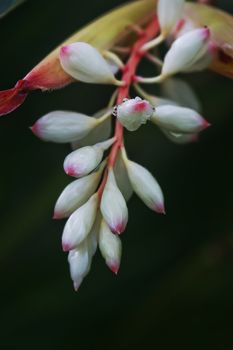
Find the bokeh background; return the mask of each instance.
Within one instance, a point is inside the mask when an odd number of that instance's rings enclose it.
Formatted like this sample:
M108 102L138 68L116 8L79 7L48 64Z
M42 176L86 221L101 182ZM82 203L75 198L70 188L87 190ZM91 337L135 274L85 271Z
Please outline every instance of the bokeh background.
M167 216L159 216L150 211L134 196L129 203L130 218L127 230L123 236L123 256L119 275L115 277L107 268L99 253L95 256L91 271L78 293L74 292L70 281L66 255L62 252L60 241L64 223L51 220L54 204L61 191L70 180L64 173L62 167L63 160L69 151L69 146L41 142L27 128L39 117L51 110L58 109L76 110L90 114L103 107L112 92L111 88L77 84L52 93L33 92L21 108L0 120L0 152L1 158L0 191L1 218L0 223L0 279L1 287L0 310L0 341L2 349L95 349L206 349L233 350L232 328L233 294L233 127L232 112L233 108L232 81L211 72L184 76L192 84L202 103L205 116L213 126L203 133L198 143L182 146L172 144L155 128L149 125L140 129L137 133L127 134L127 147L130 157L148 168L155 174L163 189L166 198ZM126 1L112 0L84 1L70 0L28 1L0 20L1 51L0 60L0 89L10 88L53 48L73 32L94 18ZM217 5L233 14L233 1L220 0Z

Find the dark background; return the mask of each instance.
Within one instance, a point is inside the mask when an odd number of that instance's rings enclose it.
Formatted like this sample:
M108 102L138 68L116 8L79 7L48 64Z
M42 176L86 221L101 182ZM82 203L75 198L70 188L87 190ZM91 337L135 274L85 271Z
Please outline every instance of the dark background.
M70 180L64 173L62 167L63 159L69 151L69 146L43 143L32 134L28 128L39 117L51 110L58 109L76 110L86 113L93 113L104 106L112 89L104 86L74 85L52 93L36 92L30 95L21 108L0 120L1 171L0 176L0 201L1 209L0 232L0 275L1 287L0 310L0 341L2 349L119 349L209 349L228 350L233 349L232 327L233 297L233 156L232 81L210 72L185 77L192 85L202 101L205 116L213 126L203 133L199 142L191 145L179 146L171 143L153 126L142 127L137 133L127 134L127 147L130 157L150 169L156 176L164 191L166 200L167 216L159 216L150 211L134 196L129 204L130 221L123 237L123 254L120 272L117 278L109 272L99 253L95 256L91 271L77 294L73 291L65 255L62 251L60 242L64 222L51 221L54 203L61 191ZM106 11L125 1L114 0L110 1L44 0L36 1L30 0L0 21L1 44L0 65L0 89L10 88L53 48L81 26ZM233 0L219 1L218 5L233 13Z

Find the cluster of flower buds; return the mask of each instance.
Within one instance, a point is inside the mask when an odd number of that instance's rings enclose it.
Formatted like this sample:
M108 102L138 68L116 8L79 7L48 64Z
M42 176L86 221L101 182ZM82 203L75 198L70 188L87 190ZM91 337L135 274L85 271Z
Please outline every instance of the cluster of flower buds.
M135 131L142 125L149 123L158 126L169 139L178 143L184 143L196 140L198 133L208 127L209 123L200 115L200 104L192 89L183 81L172 77L175 73L197 71L207 68L214 54L211 44L209 29L205 27L190 30L178 35L166 54L163 62L157 57L152 56L148 51L170 36L183 16L184 0L158 0L157 11L158 21L149 23L147 28L141 29L143 33L129 50L124 50L130 55L125 63L114 52L106 51L101 52L86 42L77 42L60 48L60 61L64 71L74 79L82 82L115 85L117 89L106 108L92 117L80 113L63 111L54 111L42 117L33 126L31 131L44 141L72 144L73 151L65 158L64 167L66 174L75 178L62 192L55 205L54 219L68 218L63 232L62 241L63 250L69 253L68 258L71 276L76 291L90 269L92 258L98 246L107 265L114 273L118 273L121 257L121 241L119 235L123 233L128 221L127 202L134 191L151 210L165 215L164 197L158 182L149 171L142 166L128 159L124 145L123 130ZM161 74L151 78L146 78L136 75L137 64L145 57L161 67ZM157 83L161 82L163 97L152 96L142 89L139 83ZM139 96L130 99L129 91L132 84ZM111 116L115 117L115 133L111 136ZM123 79L119 80L114 76L121 71ZM161 33L156 37L159 23Z

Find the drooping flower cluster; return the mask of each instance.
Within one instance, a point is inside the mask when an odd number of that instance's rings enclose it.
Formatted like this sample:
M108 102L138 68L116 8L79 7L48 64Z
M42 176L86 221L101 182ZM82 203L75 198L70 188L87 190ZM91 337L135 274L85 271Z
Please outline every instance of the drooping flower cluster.
M54 219L68 218L62 236L62 247L65 252L69 252L68 257L71 277L73 281L75 290L77 290L90 269L93 256L98 246L107 265L116 274L120 265L122 247L119 235L123 233L128 221L128 213L127 202L134 191L151 210L161 214L165 214L164 196L158 182L148 170L128 158L124 145L123 132L125 128L130 131L135 131L144 124L149 123L157 125L169 139L178 143L190 142L196 139L198 133L208 127L209 123L201 116L199 103L191 88L180 80L172 77L175 73L200 71L209 66L214 54L214 50L211 40L211 34L208 28L186 29L179 24L183 17L184 0L158 0L157 15L145 28L135 28L140 35L132 47L100 52L96 48L85 42L77 42L64 46L60 50L60 62L65 72L78 81L89 83L116 85L117 89L106 108L92 117L80 113L64 111L54 111L42 117L33 125L32 130L41 140L62 143L71 143L73 150L64 160L64 172L75 179L63 191L55 204ZM158 76L146 78L137 75L136 70L139 63L144 58L153 61L162 70ZM175 39L162 61L148 51L169 37ZM152 96L140 87L140 83L160 83L165 96L160 97ZM128 57L125 63L115 52L128 52ZM111 136L111 116L115 117L115 133ZM129 96L129 90L132 85L136 91L136 97ZM122 75L120 80L114 76L118 73Z

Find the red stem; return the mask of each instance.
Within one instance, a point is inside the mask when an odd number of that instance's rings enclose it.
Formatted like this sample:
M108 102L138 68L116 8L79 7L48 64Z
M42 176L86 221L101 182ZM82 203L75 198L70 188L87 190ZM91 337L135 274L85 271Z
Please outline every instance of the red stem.
M157 17L155 16L145 29L141 32L138 39L135 43L132 48L131 54L124 68L123 73L122 79L125 83L125 85L119 88L118 92L117 101L117 105L122 103L123 99L129 97L129 90L134 78L137 67L141 60L143 55L140 51L141 47L147 42L153 39L157 35L159 28ZM118 120L116 120L114 138L115 136L116 140L111 149L108 159L108 164L101 184L98 191L99 198L101 198L107 179L107 174L109 169L113 168L116 161L117 156L120 149L123 145L123 127Z

